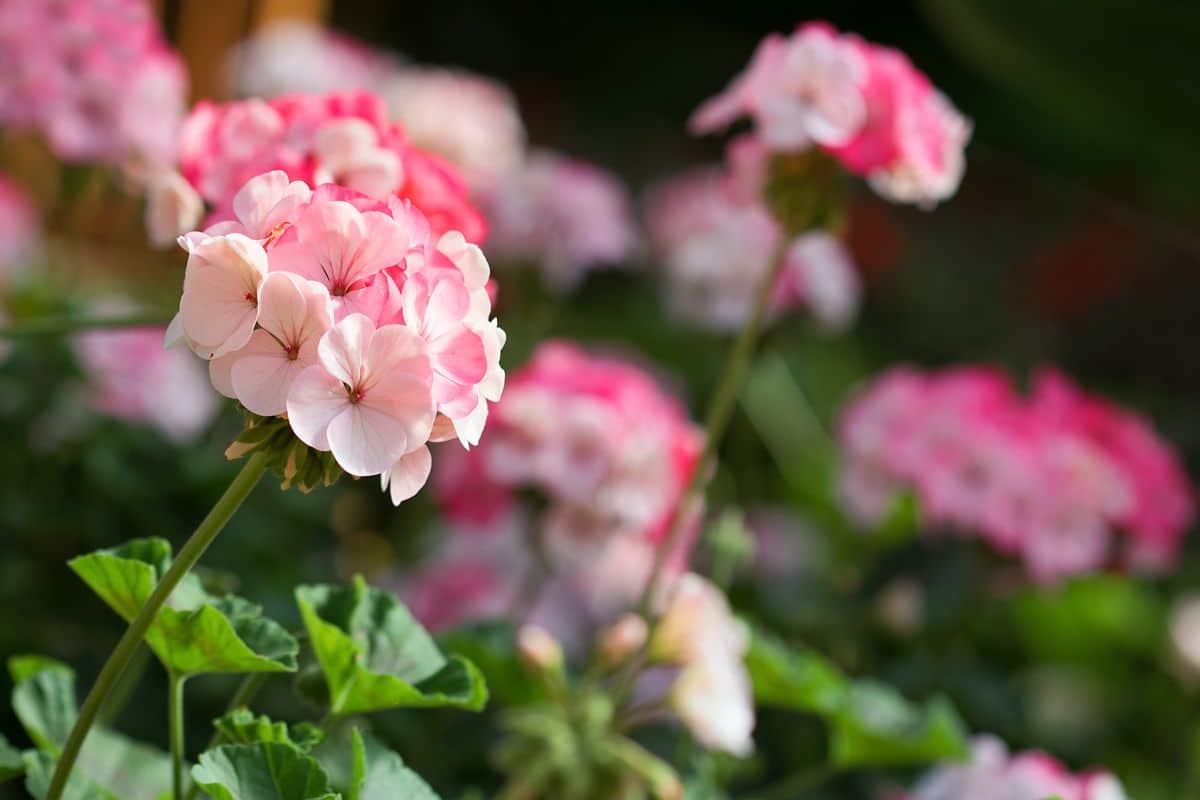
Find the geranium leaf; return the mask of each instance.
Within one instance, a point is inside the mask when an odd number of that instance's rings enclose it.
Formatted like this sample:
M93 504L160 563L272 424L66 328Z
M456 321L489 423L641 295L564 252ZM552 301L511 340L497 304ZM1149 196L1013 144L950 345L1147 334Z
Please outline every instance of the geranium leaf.
M473 663L457 656L446 657L404 606L391 595L367 584L358 576L349 586L321 585L300 586L295 597L329 690L331 711L336 714L361 713L399 707L431 707L446 706L477 710L485 705L488 695L484 679Z
M275 742L289 744L306 753L322 741L325 735L318 727L309 723L301 723L291 726L284 722L276 722L264 715L256 716L247 709L237 709L214 721L215 727L228 742L236 744L253 744L267 742Z
M328 777L317 761L301 752L294 745L278 742L261 742L253 745L225 745L201 754L198 763L192 770L193 780L215 800L340 800L340 795L331 791Z
M352 735L352 781L345 797L349 800L440 800L431 788L414 772L406 767L400 757L370 736L365 736L356 728Z
M279 624L262 616L258 606L235 596L216 597L208 594L194 576L188 576L180 584L147 632L146 641L167 669L179 674L266 672L295 671L299 646L295 639ZM126 621L132 620L147 600L171 559L170 545L164 539L136 539L115 549L98 551L72 560L69 566Z
M23 754L27 789L38 798L46 791L54 763L77 715L74 690L75 676L70 667L54 660L37 656L21 656L10 659L9 668L14 680L13 704L19 719L39 750ZM90 732L84 743L68 786L67 798L118 798L122 800L154 800L170 785L171 767L167 754L97 725Z
M11 745L4 736L0 734L0 782L8 781L23 774L25 770L24 762L21 752Z

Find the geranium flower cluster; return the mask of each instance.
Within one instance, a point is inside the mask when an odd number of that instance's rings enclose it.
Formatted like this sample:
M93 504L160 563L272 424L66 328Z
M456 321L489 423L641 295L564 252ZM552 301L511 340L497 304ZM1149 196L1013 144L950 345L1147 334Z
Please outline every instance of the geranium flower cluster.
M569 343L542 343L529 363L512 375L502 401L494 409L487 436L477 449L440 460L434 483L439 506L457 530L438 538L442 549L406 583L415 613L429 625L450 624L511 608L519 586L544 557L555 579L544 581L529 606L529 617L572 646L582 645L591 631L637 601L653 561L655 545L666 535L668 522L697 464L703 436L678 404L642 369L612 357L592 355ZM546 505L533 520L516 495L534 491ZM683 568L687 542L682 540L667 566L675 574ZM541 538L543 554L535 552L529 531Z
M739 330L751 313L760 283L769 270L786 233L761 201L758 187L745 191L745 177L716 167L699 167L651 188L646 199L646 225L652 244L660 256L666 272L665 300L677 315L696 324L723 331ZM768 313L773 317L805 305L825 328L838 331L849 325L856 315L862 287L848 251L833 234L816 230L791 239L784 251L784 262L769 301Z
M424 485L432 464L427 442L458 438L465 447L479 442L490 403L498 399L505 379L498 360L505 336L490 317L491 304L485 287L490 271L481 251L456 230L438 234L415 205L392 195L384 202L331 183L313 189L278 170L251 179L231 200L232 218L180 239L189 254L179 312L172 326L193 351L209 361L213 385L257 416L285 416L292 434L315 451L328 452L341 469L354 476L379 475L397 505Z
M617 177L598 166L550 151L540 150L531 153L522 168L511 172L482 200L492 226L491 246L499 259L512 263L539 264L546 284L559 292L576 288L587 272L624 263L639 250L639 237L629 192Z
M851 173L865 177L876 191L890 200L927 206L949 197L956 191L964 169L964 151L972 126L901 52L838 31L821 21L801 25L789 36L771 34L759 45L748 66L723 92L704 103L689 121L693 132L706 133L723 128L744 115L753 118L755 134L771 152L796 153L816 146L837 160Z
M1127 796L1120 782L1109 773L1097 770L1075 775L1059 762L1045 753L1034 751L1010 754L1003 742L993 736L978 736L973 740L971 761L967 764L936 767L920 781L910 794L898 796L897 800L1044 800L1049 797L1064 800L1126 800Z
M1174 451L1143 418L1077 389L1066 376L1048 369L1035 376L1028 400L1021 397L1005 374L989 368L953 368L930 374L903 367L888 371L870 384L845 410L839 433L846 456L840 485L849 511L868 525L881 519L899 492L914 491L929 522L979 536L1000 552L1020 555L1031 574L1041 581L1116 565L1163 571L1175 561L1183 537L1195 514L1189 482Z
M225 103L201 102L191 111L181 131L180 172L214 210L208 222L233 218L233 196L253 177L275 169L312 186L333 182L382 203L394 198L408 201L422 212L435 236L458 230L470 243L482 242L487 232L484 218L471 202L466 185L451 164L410 144L400 127L390 122L383 101L372 93L357 91L314 95L289 95L266 101L255 99Z
M66 162L99 162L124 168L138 175L173 163L179 126L186 110L187 76L182 62L166 44L150 4L144 0L3 0L0 4L0 125L41 131L55 155Z

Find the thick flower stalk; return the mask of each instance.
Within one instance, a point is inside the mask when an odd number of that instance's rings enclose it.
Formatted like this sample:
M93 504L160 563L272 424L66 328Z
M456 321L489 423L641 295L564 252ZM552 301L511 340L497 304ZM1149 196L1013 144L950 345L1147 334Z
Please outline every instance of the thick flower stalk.
M964 170L964 149L972 131L969 123L902 52L841 33L824 23L810 21L788 36L770 34L759 46L747 68L724 91L701 106L689 122L694 132L706 133L721 129L744 115L754 120L754 135L772 154L792 154L819 149L853 175L863 176L878 193L890 200L928 207L955 194Z
M487 262L481 251L456 231L435 235L419 209L394 197L385 203L331 184L313 189L277 170L252 179L232 200L233 219L180 238L189 255L179 313L172 327L175 336L208 362L214 387L254 414L250 428L229 451L232 457L260 449L270 450L285 481L308 488L343 471L357 477L379 476L397 505L420 489L432 468L428 442L457 438L466 448L479 442L490 404L498 399L505 379L498 360L505 336L490 316Z
M1176 453L1143 418L1079 390L1063 374L1047 369L1035 376L1030 397L1021 398L1006 375L990 368L954 368L928 374L902 367L888 371L863 390L843 413L839 434L845 454L840 487L848 511L865 525L880 522L900 492L914 492L928 521L980 537L999 552L1019 555L1033 577L1044 582L1113 565L1160 572L1173 565L1195 511L1189 483Z

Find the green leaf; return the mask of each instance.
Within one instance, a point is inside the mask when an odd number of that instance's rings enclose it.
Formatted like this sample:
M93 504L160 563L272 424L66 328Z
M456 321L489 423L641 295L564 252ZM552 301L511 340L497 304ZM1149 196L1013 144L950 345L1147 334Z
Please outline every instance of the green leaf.
M260 607L234 596L216 597L207 593L194 575L188 575L179 585L146 634L146 642L166 668L182 676L204 673L227 673L295 671L299 644L282 626L262 616ZM71 568L124 619L131 621L149 597L171 560L171 546L163 538L133 540L113 550L101 550L70 561Z
M16 682L13 704L19 718L43 757L28 752L24 757L27 788L38 797L45 792L53 765L77 715L74 691L75 674L70 667L54 660L36 656L21 656L9 660L9 668ZM171 784L171 762L165 753L97 725L87 736L71 777L67 796L80 798L115 797L121 800L153 800Z
M891 687L869 681L860 681L855 683L832 720L831 762L838 767L849 767L920 764L944 760L958 760L968 756L965 725L945 698L935 698L922 707L912 704Z
M838 709L849 688L849 681L838 668L822 656L808 649L790 648L774 637L758 629L753 629L750 647L746 655L746 665L751 678L756 701L761 704L822 715L830 715Z
M37 748L56 756L69 735L77 717L74 670L63 663L40 656L13 656L7 663L14 684L12 706L23 727Z
M199 762L192 770L193 780L215 800L340 800L340 796L330 790L329 779L316 760L302 753L290 744L275 742L263 742L252 745L225 745L201 754Z
M455 627L437 636L439 645L468 659L479 668L485 679L489 696L506 706L525 705L546 697L543 682L529 680L529 670L523 665L516 647L516 637L512 623L507 620L487 620Z
M479 711L489 698L482 675L472 662L458 656L447 658L404 606L391 595L368 585L358 576L350 586L314 585L297 587L296 598L315 653L325 677L331 700L330 709L333 714L361 713L400 707L455 707Z
M235 744L250 744L274 742L289 744L306 753L322 741L325 735L318 727L309 723L300 723L290 727L286 722L274 722L265 715L256 716L247 709L242 708L228 713L214 722L217 731L228 741Z
M352 781L346 796L347 800L438 800L437 795L416 773L406 767L400 757L370 736L364 737L356 727L352 735L353 766L352 771Z
M23 756L26 775L25 788L35 800L42 800L48 791L57 760L54 756L42 751L29 751ZM78 770L73 770L62 795L62 800L124 800L101 788L87 778Z
M891 687L869 680L851 680L829 661L809 650L790 648L765 632L754 628L746 662L757 703L814 714L823 718L831 731L831 762L839 768L918 764L967 756L966 728L952 706L943 698L936 698L923 705L913 704Z
M0 734L0 782L8 781L23 774L25 770L24 761L21 752L11 745L4 736Z

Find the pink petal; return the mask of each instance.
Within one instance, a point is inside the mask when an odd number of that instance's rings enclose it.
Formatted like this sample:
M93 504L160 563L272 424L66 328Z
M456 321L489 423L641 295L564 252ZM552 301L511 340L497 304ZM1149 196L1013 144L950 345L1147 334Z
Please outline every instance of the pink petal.
M309 365L289 359L277 341L264 330L256 330L247 345L236 353L230 376L233 389L238 400L251 412L264 416L281 415L287 408L288 392L295 377Z
M456 332L430 342L430 354L437 371L459 383L472 385L482 380L487 372L487 359L483 341L479 334L465 328L461 328Z
M338 463L347 473L357 476L378 475L389 469L409 448L408 421L370 406L365 401L349 406L330 421L327 430L329 447Z
M284 272L274 272L268 274L259 289L259 307L258 324L269 333L286 344L292 343L304 323L307 312L307 303L302 287L308 282L298 276Z
M384 490L390 489L391 502L397 506L414 496L427 482L432 468L432 457L428 447L423 445L406 454L387 472L383 473L381 482Z
M232 202L234 214L254 238L263 238L266 233L264 226L269 213L281 200L289 183L288 175L279 169L252 178L235 195Z
M318 356L321 363L329 373L347 385L356 386L361 383L364 370L363 363L372 340L375 335L375 327L367 317L361 314L351 314L330 329L321 339L318 345Z
M294 379L287 400L287 412L290 425L297 437L307 444L319 450L328 451L330 447L327 431L332 420L351 407L345 387L337 377L331 375L318 364L307 368Z
M219 393L231 399L237 399L237 395L232 382L231 372L234 361L238 358L235 352L221 357L212 359L209 363L209 374L212 385Z

